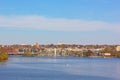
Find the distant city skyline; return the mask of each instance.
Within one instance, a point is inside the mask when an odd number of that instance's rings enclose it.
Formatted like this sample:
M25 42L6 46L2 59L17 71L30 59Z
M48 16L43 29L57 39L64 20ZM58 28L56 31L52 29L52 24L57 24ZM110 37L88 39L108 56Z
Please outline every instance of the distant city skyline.
M15 0L2 0L0 3L0 44L5 44L9 45L10 44L32 44L37 42L40 44L55 44L61 42L67 43L70 44L116 44L120 45L120 36L119 38L120 32L120 1L118 0L19 0L21 1Z

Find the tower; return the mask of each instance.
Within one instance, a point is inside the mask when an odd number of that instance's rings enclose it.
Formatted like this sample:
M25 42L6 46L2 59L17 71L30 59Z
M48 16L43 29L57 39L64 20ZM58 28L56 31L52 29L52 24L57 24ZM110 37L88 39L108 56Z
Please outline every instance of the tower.
M37 42L35 45L36 50L37 49L39 49L39 44Z

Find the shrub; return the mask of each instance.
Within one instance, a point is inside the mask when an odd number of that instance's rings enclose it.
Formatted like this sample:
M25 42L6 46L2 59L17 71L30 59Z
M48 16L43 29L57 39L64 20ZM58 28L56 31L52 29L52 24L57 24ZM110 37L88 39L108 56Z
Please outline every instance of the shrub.
M5 49L0 49L0 62L3 61L9 60L8 59L8 55Z
M0 53L0 61L4 61L8 59L8 55L5 53Z

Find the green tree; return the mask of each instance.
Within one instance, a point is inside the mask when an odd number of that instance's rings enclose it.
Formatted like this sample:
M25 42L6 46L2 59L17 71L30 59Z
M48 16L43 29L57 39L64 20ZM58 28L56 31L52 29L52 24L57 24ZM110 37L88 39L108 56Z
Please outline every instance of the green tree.
M88 57L89 55L87 51L83 52L83 57Z

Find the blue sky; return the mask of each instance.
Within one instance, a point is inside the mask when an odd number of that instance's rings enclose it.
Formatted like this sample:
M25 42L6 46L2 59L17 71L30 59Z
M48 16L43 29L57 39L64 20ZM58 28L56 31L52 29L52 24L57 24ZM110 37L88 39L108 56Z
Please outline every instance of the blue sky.
M1 0L0 3L0 35L1 39L0 40L0 44L31 44L37 42L41 44L51 44L51 43L55 44L61 42L69 43L74 44L120 44L120 36L119 38L120 32L120 0Z

